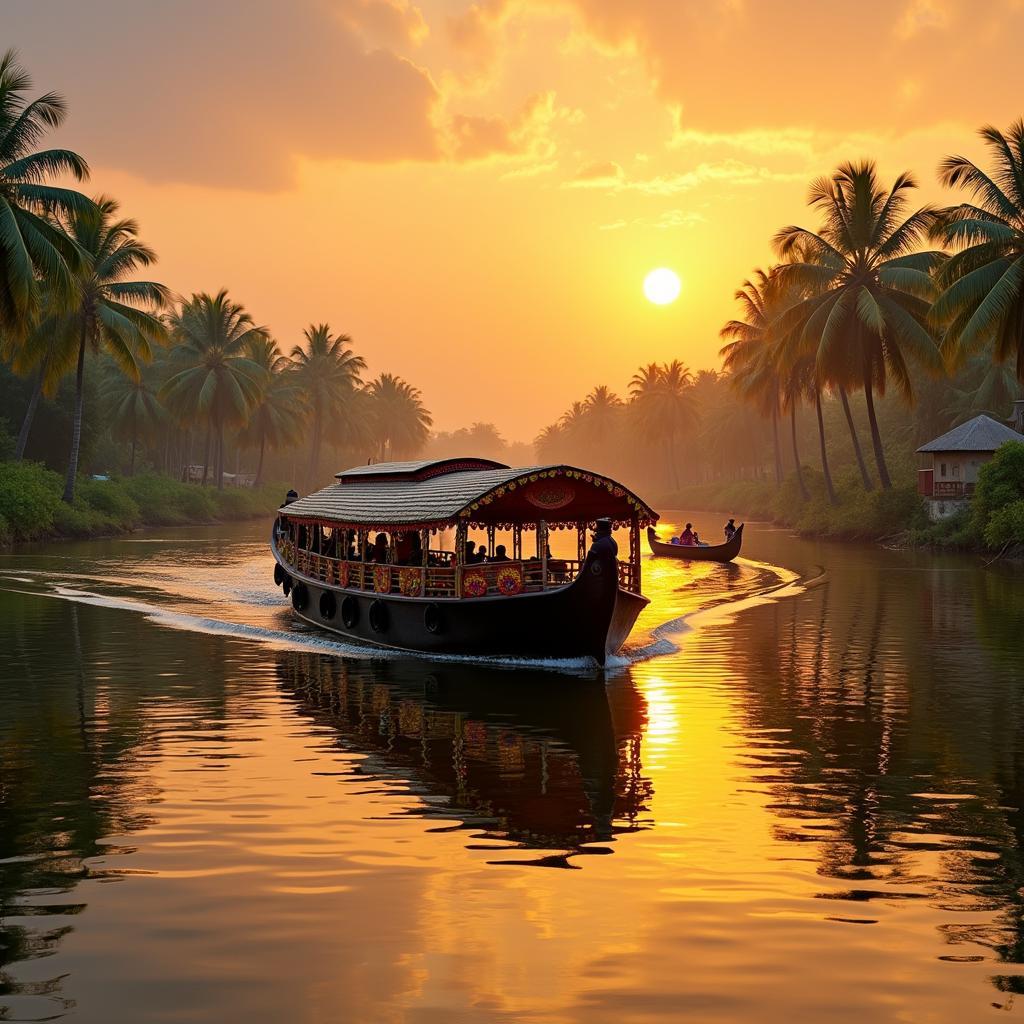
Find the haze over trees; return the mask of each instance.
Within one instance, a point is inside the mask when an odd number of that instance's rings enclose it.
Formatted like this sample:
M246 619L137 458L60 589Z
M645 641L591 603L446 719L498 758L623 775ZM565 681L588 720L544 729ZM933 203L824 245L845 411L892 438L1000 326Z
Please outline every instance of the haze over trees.
M982 129L988 163L951 155L939 164L938 180L952 192L949 207L915 204L916 181L908 171L884 182L871 161L848 162L810 184L808 217L779 230L773 240L777 263L753 271L736 292L738 312L722 329L722 370L695 370L678 359L640 365L622 394L600 380L568 403L564 414L541 430L532 446L505 440L493 424L479 423L447 433L432 433L433 416L417 386L386 369L368 372L368 350L335 325L313 321L300 338L276 338L245 298L220 289L180 298L155 276L156 254L113 198L91 198L67 185L88 181L89 167L80 154L48 146L48 135L66 119L66 102L53 92L34 97L29 77L11 50L0 59L0 458L42 462L64 475L63 501L73 507L84 476L152 472L224 488L225 483L277 481L308 489L327 483L338 467L380 459L477 455L515 464L562 461L593 467L666 499L694 484L728 480L768 480L783 489L791 478L799 502L849 503L851 492L884 494L913 482L915 445L982 411L1006 419L1024 380L1024 123Z

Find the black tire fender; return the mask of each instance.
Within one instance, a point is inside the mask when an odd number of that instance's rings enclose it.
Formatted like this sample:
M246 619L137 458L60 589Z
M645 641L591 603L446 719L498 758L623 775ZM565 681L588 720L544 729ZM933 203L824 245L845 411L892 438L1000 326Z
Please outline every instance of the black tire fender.
M275 563L274 572L274 582L276 586L280 586L283 582L287 575L282 567L279 563Z
M322 618L328 620L332 620L335 616L337 612L337 604L335 596L331 591L324 591L319 598L319 611Z
M440 608L437 604L432 602L425 607L423 615L425 629L432 634L438 634L442 632L443 622Z
M285 596L287 597L290 593L292 589L292 581L290 576L285 572L282 584L282 589Z
M305 584L300 582L294 585L291 596L293 606L296 610L301 612L308 606L309 600L309 591Z
M389 613L387 605L380 599L376 599L371 604L369 609L368 618L369 623L372 630L377 633L382 633L386 631L389 623Z
M346 628L352 629L359 622L359 603L357 599L354 595L349 594L344 597L341 606L341 615L342 621Z

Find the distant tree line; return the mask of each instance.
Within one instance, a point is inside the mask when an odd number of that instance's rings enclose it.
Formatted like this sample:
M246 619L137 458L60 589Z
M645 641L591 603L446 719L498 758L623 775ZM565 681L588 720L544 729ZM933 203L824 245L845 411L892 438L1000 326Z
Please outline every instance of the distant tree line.
M789 460L804 498L808 498L802 450L811 439L829 503L838 502L833 463L854 464L863 490L892 488L894 456L903 477L912 466L914 444L980 412L1005 419L1024 381L1024 120L1004 132L989 126L979 131L991 154L987 169L962 156L949 156L939 166L939 181L963 195L955 205L911 207L910 196L916 185L911 173L900 174L889 188L881 184L873 162L848 163L810 185L809 204L821 220L815 230L796 225L781 228L773 240L779 263L754 273L735 294L742 313L723 327L723 371L693 374L680 362L642 367L632 381L626 402L601 385L538 435L537 448L544 458L571 460L588 452L605 470L678 488L681 483L768 473L781 485ZM788 420L789 440L783 441L781 423Z
M126 449L126 473L132 474L142 454L151 466L175 475L201 463L201 480L222 487L231 453L237 470L242 453L255 462L254 477L260 483L270 453L289 453L278 473L308 488L320 482L324 449L342 450L355 461L410 457L423 447L432 422L418 390L390 372L365 381L366 360L353 351L351 338L324 324L312 324L287 354L264 326L224 290L178 299L166 285L139 277L158 257L140 238L136 221L122 217L116 200L52 184L58 178L87 181L90 169L84 158L70 150L42 147L47 135L66 120L66 103L56 92L29 99L32 81L12 50L0 57L0 393L7 434L0 430L0 448L13 460L39 455L65 468L64 501L73 503L85 436L89 436L93 468L105 468ZM53 421L66 433L54 436Z

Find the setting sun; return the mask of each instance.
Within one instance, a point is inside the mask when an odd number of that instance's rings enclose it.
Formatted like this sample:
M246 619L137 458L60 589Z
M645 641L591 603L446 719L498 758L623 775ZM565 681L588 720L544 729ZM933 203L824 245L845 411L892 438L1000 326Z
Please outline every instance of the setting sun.
M669 268L658 268L649 272L644 281L643 287L646 298L653 303L659 305L671 304L680 295L681 283L679 276Z

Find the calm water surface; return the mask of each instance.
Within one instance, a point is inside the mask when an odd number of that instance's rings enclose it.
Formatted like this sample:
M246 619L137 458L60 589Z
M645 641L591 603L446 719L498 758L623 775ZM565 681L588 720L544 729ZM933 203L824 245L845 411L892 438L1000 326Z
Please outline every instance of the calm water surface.
M293 623L272 583L263 524L30 550L0 557L0 1019L90 1022L628 1022L978 1021L1024 1015L1024 856L1024 577L970 560L810 543L767 528L751 529L742 562L732 567L647 562L645 588L653 599L622 661L600 678L576 666L516 666L369 656Z

